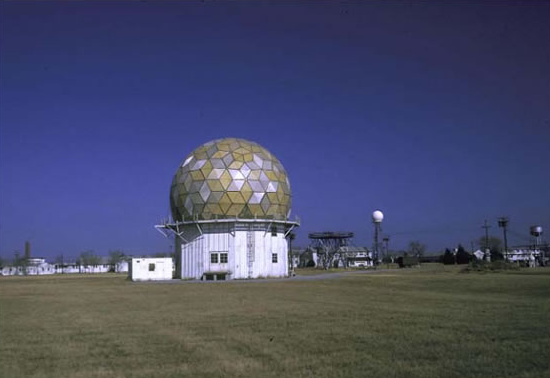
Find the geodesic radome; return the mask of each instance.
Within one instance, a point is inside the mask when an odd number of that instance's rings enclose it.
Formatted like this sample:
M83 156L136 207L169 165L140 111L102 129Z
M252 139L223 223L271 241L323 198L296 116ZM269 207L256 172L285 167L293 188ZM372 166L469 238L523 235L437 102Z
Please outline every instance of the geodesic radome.
M170 204L173 218L177 221L196 219L222 219L235 218L248 219L252 218L285 219L289 216L291 207L291 197L290 184L285 170L276 157L256 143L236 138L225 138L206 143L189 154L177 170L172 183L170 194Z

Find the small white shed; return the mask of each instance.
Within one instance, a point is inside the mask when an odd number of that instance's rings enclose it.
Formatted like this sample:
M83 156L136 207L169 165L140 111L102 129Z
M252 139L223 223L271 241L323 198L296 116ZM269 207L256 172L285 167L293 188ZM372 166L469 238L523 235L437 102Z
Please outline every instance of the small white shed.
M479 249L474 252L473 253L473 254L476 258L478 260L483 260L485 256L485 253Z
M132 281L166 280L171 280L173 277L173 263L172 258L132 258L131 263L129 266L129 276Z

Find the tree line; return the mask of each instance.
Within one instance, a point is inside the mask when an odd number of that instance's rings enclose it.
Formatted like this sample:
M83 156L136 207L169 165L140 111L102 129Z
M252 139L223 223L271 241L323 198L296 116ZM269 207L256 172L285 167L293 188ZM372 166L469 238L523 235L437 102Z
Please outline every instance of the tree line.
M455 264L467 264L472 261L477 259L474 255L467 252L463 246L459 243L456 253L451 252L450 248L446 248L444 253L441 257L441 262L446 265ZM491 261L497 261L504 260L502 241L496 237L489 237L487 240L484 236L479 238L479 245L484 247L489 250L490 257Z
M446 248L443 254L439 256L438 261L444 264L467 264L476 258L473 254L468 252L460 243L454 253L450 248ZM436 256L429 258L425 256L427 250L426 245L417 240L409 241L408 249L397 252L397 258L412 258L416 259L417 263L423 260L430 260L435 263L434 258L437 260ZM477 243L483 250L488 249L492 261L504 260L503 249L503 242L497 237L489 237L481 236ZM392 262L395 257L386 256L383 262Z

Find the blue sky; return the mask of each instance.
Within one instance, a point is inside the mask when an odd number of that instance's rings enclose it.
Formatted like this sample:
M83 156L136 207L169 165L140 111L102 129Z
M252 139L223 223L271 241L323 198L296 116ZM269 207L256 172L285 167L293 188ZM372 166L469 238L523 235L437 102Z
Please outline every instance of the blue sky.
M293 191L293 213L302 219L297 243L306 246L308 231L354 230L356 245L370 245L373 236L370 213L378 207L387 215L382 230L390 236L390 248L405 248L409 241L417 238L434 251L479 239L484 218L491 222L493 235L502 236L495 219L504 214L510 218L510 244L526 243L530 224L540 224L550 233L550 1L425 2L282 2L205 2L1 2L0 10L0 256L9 257L30 239L34 255L50 257L58 255L75 256L89 248L102 255L112 248L132 253L166 252L170 245L152 226L168 214L169 184L181 160L198 145L216 138L233 136L256 141L276 155L288 171Z

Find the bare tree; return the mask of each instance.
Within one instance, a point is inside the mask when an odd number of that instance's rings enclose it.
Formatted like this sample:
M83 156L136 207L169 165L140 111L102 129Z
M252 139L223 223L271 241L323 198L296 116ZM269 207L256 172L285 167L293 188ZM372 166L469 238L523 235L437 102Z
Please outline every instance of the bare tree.
M115 272L116 270L116 265L122 261L124 259L125 255L123 251L119 250L113 250L109 251L109 257L110 271Z
M338 249L332 248L328 246L324 245L325 246L318 247L317 250L318 261L319 261L321 266L326 270L327 270L333 266L333 262Z
M320 262L324 269L332 268L335 257L342 252L342 247L346 247L348 245L349 239L353 237L353 233L349 232L323 232L319 233L310 233L309 237L311 240L311 247L317 251L318 261Z
M419 258L423 256L424 255L426 250L426 246L418 241L411 241L409 244L408 251L407 251L409 255L414 256Z
M481 236L483 237L480 237L478 242L482 250L489 249L492 251L501 252L502 252L503 249L502 244L503 244L501 239L497 237L491 236L489 236L487 240L485 236Z
M101 260L99 256L95 255L93 251L91 250L88 250L81 252L78 261L80 265L87 266L92 266L99 265Z
M338 257L338 260L342 265L346 270L349 266L349 258L352 257L353 253L350 253L345 246L344 247L340 247L337 257Z

